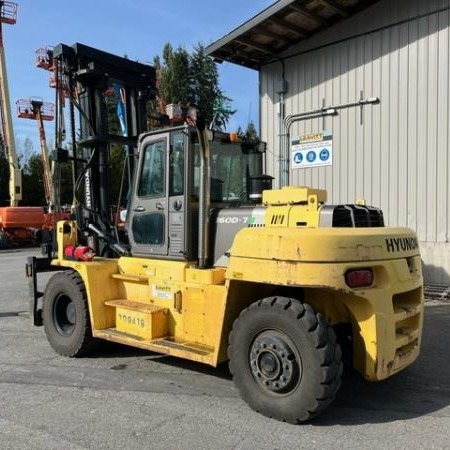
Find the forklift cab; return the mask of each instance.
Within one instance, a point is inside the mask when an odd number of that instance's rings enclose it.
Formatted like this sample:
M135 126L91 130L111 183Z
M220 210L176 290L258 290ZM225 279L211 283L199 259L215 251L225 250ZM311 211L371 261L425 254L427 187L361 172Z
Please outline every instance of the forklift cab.
M146 256L185 260L193 260L197 259L200 179L200 146L196 129L192 127L184 126L146 133L140 137L138 149L139 159L135 174L131 200L127 216L127 227L132 256ZM264 148L257 142L250 143L230 140L230 134L210 131L208 135L210 152L210 195L211 214L215 210L236 206L251 205L255 204L254 195L251 191L252 179L260 179L263 169Z

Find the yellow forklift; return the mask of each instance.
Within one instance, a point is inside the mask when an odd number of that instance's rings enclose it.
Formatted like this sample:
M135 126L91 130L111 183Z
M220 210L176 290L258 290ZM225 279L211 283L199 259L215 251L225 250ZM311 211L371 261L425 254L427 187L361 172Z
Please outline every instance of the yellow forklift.
M78 169L73 220L58 222L54 246L48 246L46 258L29 258L26 271L30 282L30 307L34 325L43 325L51 346L62 355L75 358L88 352L95 341L102 339L192 360L214 366L227 360L235 383L243 399L258 413L292 423L308 421L331 404L340 385L343 368L341 346L350 346L352 366L369 381L383 380L410 365L419 355L423 316L423 284L417 236L410 229L385 227L381 210L360 204L326 205L326 191L296 186L271 189L271 177L263 175L264 144L240 141L225 133L207 130L200 117L178 126L145 132L145 106L154 89L155 76L153 68L81 45L58 45L52 53L67 79L60 82L73 88L71 100L80 112L82 154L68 155L63 149L56 149L55 160L73 159ZM124 231L115 227L108 196L109 145L113 142L123 143L127 156L130 183ZM104 93L112 86L120 86L125 108L126 137L110 134ZM56 271L43 292L37 290L37 274L46 271Z

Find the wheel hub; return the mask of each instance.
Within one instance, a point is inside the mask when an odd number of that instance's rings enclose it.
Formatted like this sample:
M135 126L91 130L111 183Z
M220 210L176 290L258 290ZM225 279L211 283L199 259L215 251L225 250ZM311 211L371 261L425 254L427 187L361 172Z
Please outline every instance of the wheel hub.
M266 390L279 393L286 392L294 388L297 384L300 378L300 363L298 355L294 351L287 337L277 332L264 332L258 335L251 346L250 353L250 365L252 373L256 381Z
M71 325L75 324L75 318L76 320L75 311L75 307L73 303L72 302L67 305L66 312L67 320Z
M53 311L53 318L55 326L58 332L63 336L67 336L71 335L75 327L76 319L76 311L75 306L69 296L63 295L59 295L55 300Z
M258 360L258 365L265 377L272 379L276 379L279 374L280 368L280 364L279 360L275 354L273 354L269 351L260 354Z

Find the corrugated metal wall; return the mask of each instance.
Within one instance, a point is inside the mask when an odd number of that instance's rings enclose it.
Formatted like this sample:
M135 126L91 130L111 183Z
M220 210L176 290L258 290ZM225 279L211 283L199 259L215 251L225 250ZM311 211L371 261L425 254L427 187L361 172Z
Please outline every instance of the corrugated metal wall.
M333 132L333 166L327 167L291 170L291 184L309 185L328 189L331 203L351 202L362 197L370 203L382 208L389 225L409 226L417 231L422 247L428 280L434 282L450 283L450 246L448 246L450 197L449 187L450 161L448 151L450 134L449 69L450 58L449 1L386 1L382 0L374 7L291 51L291 54L301 53L285 60L285 73L288 84L286 100L286 114L294 114L328 106L357 101L363 91L363 97L380 97L380 104L365 106L362 113L359 107L339 111L338 116L295 123L291 130L291 138L325 129ZM260 78L262 138L268 142L267 171L278 178L279 138L279 87L282 65L278 62L262 68Z

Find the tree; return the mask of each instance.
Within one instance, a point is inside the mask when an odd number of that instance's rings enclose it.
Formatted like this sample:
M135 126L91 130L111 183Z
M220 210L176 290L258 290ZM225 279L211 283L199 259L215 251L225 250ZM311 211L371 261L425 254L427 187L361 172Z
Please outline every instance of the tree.
M161 113L164 106L171 103L194 106L209 124L214 121L214 127L222 129L226 126L230 117L234 112L229 106L231 99L224 94L219 85L219 77L216 65L211 58L207 56L203 45L198 43L191 55L181 47L175 49L169 44L165 44L162 54L162 58L158 56L154 58L154 64L157 76L158 102L152 107Z
M73 188L72 167L71 163L57 163L55 166L55 172L59 171L59 202L61 206L66 205L71 205L73 201Z
M16 140L16 147L19 161L21 166L25 166L29 160L35 153L33 141L28 137L26 137L22 144L21 140L19 139Z
M43 172L41 156L35 153L29 156L27 163L23 166L22 184L23 188L22 189L23 192L21 205L29 206L45 206L45 197Z
M239 125L239 127L237 132L240 139L244 140L253 141L258 141L259 137L254 124L251 120L247 126L247 128L245 132L243 130Z
M205 54L205 47L200 43L195 47L190 59L190 75L191 95L189 99L191 104L195 105L206 121L210 123L214 120L214 126L220 129L224 129L231 115L233 115L236 111L231 110L229 106L231 99L224 94L219 85L219 77L216 64L212 59Z
M126 197L129 185L126 174L126 170L124 174L124 168L126 155L124 146L115 144L117 145L111 145L110 157L109 188L111 205L118 206L125 206L126 202L125 196Z
M190 57L186 50L179 46L175 51L170 44L166 43L163 49L162 56L162 60L158 55L154 59L154 64L157 74L157 86L160 96L166 104L185 102L189 100L190 94L189 68L190 64Z

